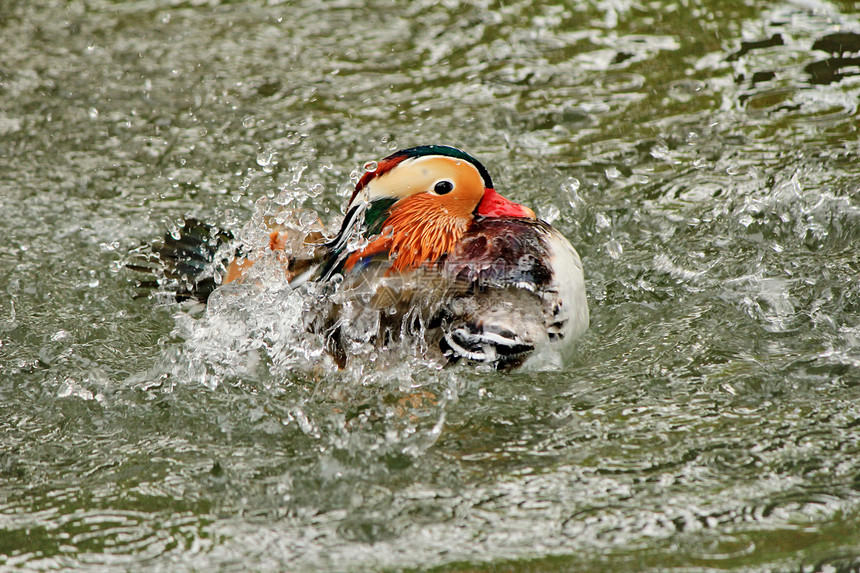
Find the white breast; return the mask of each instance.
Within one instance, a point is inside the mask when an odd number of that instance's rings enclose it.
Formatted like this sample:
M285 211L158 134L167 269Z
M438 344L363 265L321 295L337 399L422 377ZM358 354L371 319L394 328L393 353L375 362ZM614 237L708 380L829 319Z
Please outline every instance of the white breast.
M579 255L567 239L554 229L547 227L545 235L549 261L553 274L552 282L547 291L558 293L555 303L553 324L558 324L560 336L559 343L567 343L579 337L587 330L589 323L589 316L583 268Z

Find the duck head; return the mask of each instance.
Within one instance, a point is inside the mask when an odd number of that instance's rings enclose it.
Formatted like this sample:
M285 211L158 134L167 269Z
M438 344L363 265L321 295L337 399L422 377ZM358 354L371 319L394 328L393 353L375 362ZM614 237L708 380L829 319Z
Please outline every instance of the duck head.
M436 261L443 255L449 253L476 219L493 217L536 218L531 209L502 197L495 191L489 174L483 165L465 152L449 146L421 146L398 151L379 162L377 168L364 174L358 182L350 200L340 233L329 245L338 261L328 265L331 271L350 270L358 263L377 256L389 256L393 270L403 271ZM357 236L369 241L363 248L344 255L348 241Z

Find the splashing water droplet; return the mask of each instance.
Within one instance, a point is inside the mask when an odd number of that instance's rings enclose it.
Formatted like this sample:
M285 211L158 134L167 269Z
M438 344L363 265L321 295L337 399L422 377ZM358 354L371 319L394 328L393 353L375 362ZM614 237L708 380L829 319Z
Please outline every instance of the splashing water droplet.
M301 214L299 220L299 224L302 228L306 229L310 229L318 224L319 218L316 212L311 210L307 210Z
M560 215L560 209L555 205L551 204L543 209L541 214L541 218L548 223L551 224L557 220Z
M58 342L63 340L69 337L69 332L65 330L61 329L51 335L50 340L53 342Z
M274 154L270 152L262 152L257 155L256 160L257 164L262 167L266 167L272 164L273 158L274 158Z
M365 172L371 173L375 172L378 168L378 163L375 161L370 161L364 164L364 168Z
M595 217L595 224L596 228L601 230L611 227L611 220L606 215L602 213L598 213Z
M570 206L575 209L577 204L584 203L584 201L578 192L581 186L580 181L574 177L570 177L561 187L562 192L564 193Z
M78 382L71 378L67 378L61 386L57 394L58 397L63 398L73 396L85 400L92 400L94 397L93 393L87 389L81 386Z
M623 253L623 247L616 239L611 239L605 243L604 247L607 253L613 260L617 260Z
M308 167L308 162L304 160L300 160L295 164L291 170L293 172L293 176L291 182L294 185L298 184L301 179L303 174Z

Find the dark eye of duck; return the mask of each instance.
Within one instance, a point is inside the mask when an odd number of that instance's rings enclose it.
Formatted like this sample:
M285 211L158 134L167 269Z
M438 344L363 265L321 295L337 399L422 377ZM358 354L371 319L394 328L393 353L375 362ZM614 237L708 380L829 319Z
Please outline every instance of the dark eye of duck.
M434 192L439 195L443 195L453 191L454 185L451 181L447 180L441 180L435 184L434 188Z

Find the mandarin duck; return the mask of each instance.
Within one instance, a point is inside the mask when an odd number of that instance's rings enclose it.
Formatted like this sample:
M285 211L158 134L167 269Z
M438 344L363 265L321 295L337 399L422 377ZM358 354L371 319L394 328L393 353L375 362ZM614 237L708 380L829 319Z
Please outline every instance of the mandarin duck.
M325 337L325 347L341 368L348 361L350 341L359 338L383 349L404 338L421 338L415 347L425 354L438 354L444 362L484 363L500 369L516 367L546 347L558 352L587 330L589 319L583 270L578 254L565 237L528 208L498 195L486 168L472 156L451 146L429 145L400 150L380 161L374 170L366 172L356 184L338 232L327 241L322 225L289 225L289 214L269 221L268 244L260 248L275 254L292 288L313 288L331 303L307 322L308 329ZM235 250L232 234L190 218L178 232L169 233L153 247L148 260L156 265L129 265L138 270L162 273L161 284L172 281L174 297L204 301L221 284L245 282L254 263L251 257Z

